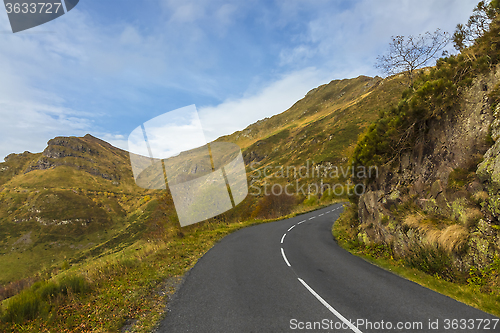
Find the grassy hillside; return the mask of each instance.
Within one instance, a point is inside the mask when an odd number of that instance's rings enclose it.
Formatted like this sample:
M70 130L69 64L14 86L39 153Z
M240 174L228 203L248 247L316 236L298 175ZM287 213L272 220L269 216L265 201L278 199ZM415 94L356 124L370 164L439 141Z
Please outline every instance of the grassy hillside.
M360 76L354 79L336 80L312 90L288 110L282 113L255 123L242 130L217 140L237 143L243 150L244 159L253 189L273 186L275 183L284 186L288 184L293 185L295 191L303 185L307 186L317 184L344 184L349 176L345 177L340 173L338 178L333 171L348 167L358 137L379 115L379 110L386 105L395 106L404 88L404 77L396 76L385 79ZM308 168L309 173L305 178L296 174L300 167ZM297 193L297 199L301 202L310 198L304 197L303 193ZM280 168L289 171L282 174L276 175ZM250 191L254 194L259 194L258 190Z
M7 157L5 163L0 163L0 226L0 264L3 268L0 272L0 285L29 276L39 271L60 265L65 261L69 261L84 250L93 248L109 240L124 230L131 223L139 218L131 218L131 214L147 203L142 199L148 194L134 184L127 152L114 147L103 141L88 135L82 138L56 138L50 141L43 153L33 154L27 152L18 155L12 154Z
M0 166L0 265L4 268L0 273L0 297L8 297L27 287L22 293L3 302L4 322L0 329L9 330L20 322L26 331L49 331L55 327L60 331L71 331L78 327L87 327L82 331L115 331L130 322L138 330L150 328L161 313L167 292L158 297L158 290L164 283L188 270L218 238L238 228L291 214L297 214L337 200L331 193L310 196L298 193L292 196L250 193L245 200L234 209L201 223L180 229L171 196L168 191L143 190L135 185L127 153L87 134L83 138L72 137L51 139L43 153L10 154ZM384 105L395 105L404 87L402 76L384 79L361 76L353 79L336 80L312 90L288 110L276 116L259 121L243 130L216 140L237 143L242 149L250 183L254 189L273 184L324 182L338 182L338 178L317 174L299 178L292 173L284 177L271 177L262 172L266 167L309 166L310 171L316 167L347 166L359 136L378 115L378 110ZM67 274L78 284L73 294L64 293ZM54 290L55 298L46 296L46 288ZM102 321L89 322L88 317L98 316ZM125 297L128 289L134 293L132 298ZM29 286L37 279L45 281ZM35 320L26 324L27 317Z
M377 118L379 110L383 105L394 105L399 98L403 89L403 81L401 77L393 77L384 80L378 77L374 78L360 76L353 79L335 80L311 90L305 97L297 102L288 110L280 114L259 121L249 126L245 129L220 138L219 140L233 142L237 144L245 151L245 162L258 161L264 163L279 163L283 162L304 163L308 158L318 163L327 162L336 163L348 161L350 149L363 129Z

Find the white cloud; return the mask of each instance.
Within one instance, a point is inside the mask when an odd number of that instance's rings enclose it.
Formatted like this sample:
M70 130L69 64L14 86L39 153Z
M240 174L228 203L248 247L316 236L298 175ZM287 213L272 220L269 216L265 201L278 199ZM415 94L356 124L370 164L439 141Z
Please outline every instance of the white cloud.
M121 134L111 133L101 132L97 132L91 131L90 134L103 140L109 143L114 146L128 151L128 141L125 135Z
M162 54L164 45L159 48L157 39L143 37L134 27L127 25L112 28L110 34L103 34L88 15L75 9L69 14L72 18L64 20L65 16L50 23L54 33L33 33L29 31L16 34L0 34L0 38L4 46L0 50L0 62L3 68L0 78L0 148L0 162L7 154L25 151L39 152L44 149L48 140L56 136L80 136L90 132L104 133L97 120L105 114L107 110L95 110L91 112L69 108L70 98L85 99L85 96L94 96L97 102L108 95L118 99L122 94L125 100L134 98L130 91L146 82L158 83L166 69ZM8 27L8 18L0 13L0 27ZM87 105L91 105L93 100L86 100Z
M337 1L313 1L292 0L277 2L274 7L258 1L192 0L158 0L164 10L165 22L131 24L110 19L109 25L100 25L78 7L41 29L57 31L53 34L0 34L2 73L0 81L0 158L12 152L41 151L53 136L94 134L126 150L126 133L119 133L119 129L101 127L102 120L112 112L105 108L121 103L133 103L137 110L146 114L150 96L148 90L193 92L225 101L218 105L200 107L200 118L209 140L241 129L258 120L284 111L313 88L332 79L376 74L373 64L377 54L384 52L391 35L420 33L440 27L451 32L457 23L466 21L477 0L452 1L368 0L349 2L347 9L341 9ZM253 66L253 62L268 62L265 66L254 66L262 71L244 75L239 72ZM3 11L0 15L0 30L9 31L7 15ZM249 28L262 28L261 32L269 31L269 35L253 36ZM234 82L239 87L228 93L225 88ZM224 60L235 61L225 67ZM186 105L194 102L186 97ZM261 17L248 17L249 13ZM233 48L240 49L232 55Z
M266 87L250 96L243 97L238 99L229 99L216 106L204 107L199 108L199 112L200 118L207 140L211 141L223 135L227 135L239 130L243 129L250 124L267 117L283 112L293 105L296 101L304 97L307 92L313 88L329 81L331 74L314 68L308 68L288 74L273 82Z
M3 99L0 103L0 116L2 120L0 123L0 141L2 144L0 147L0 161L6 156L13 152L21 152L27 150L34 152L41 152L46 146L46 142L50 139L56 136L62 136L83 135L91 128L92 122L90 119L77 116L75 111L67 108L46 104L33 103L24 101L21 104L15 101Z
M453 32L457 23L466 22L478 0L466 0L462 1L446 0L439 1L429 0L416 1L404 0L392 0L378 1L364 0L353 3L351 7L343 9L333 6L327 6L311 19L306 30L296 37L295 44L284 48L280 53L281 66L288 66L293 63L296 67L309 66L313 63L319 63L332 69L351 68L367 64L370 72L364 74L374 73L372 66L377 54L384 52L392 35L416 35L440 28L445 31Z

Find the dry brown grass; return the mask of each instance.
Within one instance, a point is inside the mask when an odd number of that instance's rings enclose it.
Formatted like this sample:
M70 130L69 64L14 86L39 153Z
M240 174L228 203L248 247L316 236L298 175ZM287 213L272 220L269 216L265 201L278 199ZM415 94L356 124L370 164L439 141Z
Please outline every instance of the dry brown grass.
M425 243L437 246L445 250L450 253L458 253L463 250L468 240L469 234L468 230L464 225L456 224L448 226L442 229L431 223L427 223L424 215L417 213L406 216L403 224L418 231ZM474 218L478 215L475 209L471 209L469 213L470 218Z
M469 232L464 226L460 225L452 225L442 230L436 230L431 231L426 235L427 239L430 244L437 244L441 248L449 252L460 253L464 248L468 240L469 236Z
M414 214L407 215L403 221L404 225L414 229L419 229L423 227L421 223L425 216L419 213L416 213Z

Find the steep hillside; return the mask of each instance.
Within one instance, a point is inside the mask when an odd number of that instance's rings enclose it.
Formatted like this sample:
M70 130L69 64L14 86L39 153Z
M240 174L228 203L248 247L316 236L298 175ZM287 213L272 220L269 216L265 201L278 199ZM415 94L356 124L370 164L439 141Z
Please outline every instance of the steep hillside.
M461 53L438 60L436 67L421 73L413 89L405 91L397 107L384 109L359 142L354 152L353 166L377 165L380 171L378 177L357 180L368 188L353 204L351 214L356 221L345 220L336 232L342 234L353 246L382 249L388 257L400 259L407 265L451 281L469 284L493 295L500 295L500 217L498 184L499 174L498 161L500 69L500 4L493 1L486 6L491 22L489 28Z
M393 77L384 80L378 77L359 76L353 79L335 80L311 90L305 97L297 102L288 110L280 114L259 121L249 126L245 129L219 139L236 143L245 151L245 160L248 164L253 161L266 162L274 161L278 162L288 160L292 157L295 162L301 163L308 159L314 159L318 164L324 161L335 162L345 161L345 155L349 147L366 126L376 119L381 105L393 105L399 98L404 86L400 77ZM281 154L281 158L276 157Z
M277 184L281 186L292 185L300 200L304 200L304 193L308 195L308 190L299 190L304 186L332 186L340 183L344 188L346 180L350 178L347 168L358 137L378 116L379 111L383 106L396 104L405 86L403 76L396 76L385 79L360 76L353 79L335 80L312 90L288 110L275 116L261 120L243 130L218 140L237 143L243 150L243 154L252 186L251 193L255 195L261 194L262 189ZM321 190L312 192L321 197ZM299 168L303 168L302 176L298 174ZM279 174L280 169L285 171Z
M98 248L115 237L125 232L134 222L142 220L147 216L142 214L131 215L139 208L147 203L145 191L135 186L129 161L128 153L90 135L83 137L56 138L49 141L47 147L42 153L34 154L26 152L22 154L11 154L5 158L5 162L0 164L0 263L3 269L0 273L0 283L28 276L41 269L60 264L64 260L73 260L85 250Z
M95 255L107 249L116 249L145 233L165 237L175 236L178 229L175 210L168 192L143 190L134 184L128 153L90 135L83 137L61 137L50 140L42 153L10 154L0 166L0 264L5 268L0 274L0 284L27 276L42 269L50 269L89 255ZM283 177L267 177L262 171L266 167L307 166L309 171L319 168L330 170L336 166L346 167L359 134L378 116L378 111L382 105L395 105L404 87L401 76L384 79L361 76L353 79L336 80L312 90L288 110L271 118L267 118L249 126L244 130L219 139L219 141L233 142L242 147L251 187L250 194L238 207L211 220L218 222L236 222L256 217L263 218L276 217L289 213L293 206L308 199L307 193L295 190L293 198L277 199L273 196L265 196L261 191L266 185L297 182L297 187L314 183L337 183L339 178L315 173L301 178L291 172ZM310 205L321 198L321 193L315 193Z

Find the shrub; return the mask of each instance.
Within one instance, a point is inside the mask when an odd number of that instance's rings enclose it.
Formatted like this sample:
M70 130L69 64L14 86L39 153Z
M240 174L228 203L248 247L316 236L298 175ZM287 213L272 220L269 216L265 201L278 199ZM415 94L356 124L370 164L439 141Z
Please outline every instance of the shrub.
M435 245L426 245L414 244L412 248L403 258L404 262L411 267L418 269L428 274L440 277L448 281L453 281L457 280L458 276L456 271L453 267L451 256L443 249L439 246Z
M296 197L282 193L279 195L271 194L264 196L259 202L253 213L253 217L268 218L275 218L279 217L284 216L290 213L296 202Z
M80 276L65 276L58 283L51 281L40 281L33 284L30 288L23 291L19 294L13 297L8 301L2 317L3 320L16 323L21 323L25 321L34 319L42 313L49 311L49 301L59 295L66 295L70 292L75 293L82 293L87 292L90 288L84 277Z
M34 292L30 289L29 289L22 292L15 297L10 300L9 301L5 310L4 320L17 323L22 323L23 321L35 319L39 313L42 309L44 305L41 298L39 294Z
M321 202L327 202L333 200L334 196L333 190L329 188L328 190L323 193L320 199Z
M500 278L500 258L496 257L492 263L480 269L480 268L473 266L470 267L467 278L467 285L479 288L483 292L487 292L493 294L500 294L500 284L499 286Z
M489 102L491 103L491 109L494 110L499 103L500 101L500 83L497 83L494 87L493 89L488 95Z
M312 206L317 205L319 200L318 199L315 195L310 195L303 201L303 205L308 206Z
M456 168L449 174L448 183L448 188L456 190L460 190L460 189L464 188L464 186L474 179L476 174L475 174L474 170L468 170L460 168Z
M59 287L55 282L41 281L36 283L32 286L31 290L38 293L43 300L47 300L56 296L59 292Z
M59 289L60 293L65 294L65 295L70 291L74 293L84 293L88 291L89 287L87 282L84 277L80 276L67 276L62 279L61 280L59 284Z

